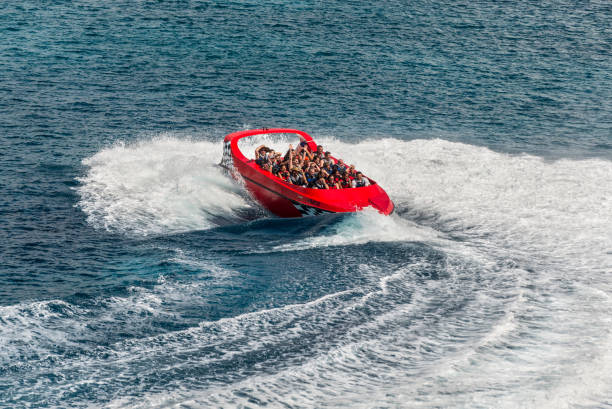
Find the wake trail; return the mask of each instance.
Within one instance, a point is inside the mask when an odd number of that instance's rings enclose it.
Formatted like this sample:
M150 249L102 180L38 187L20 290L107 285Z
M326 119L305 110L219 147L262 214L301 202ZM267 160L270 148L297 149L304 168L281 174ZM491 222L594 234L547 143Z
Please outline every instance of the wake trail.
M128 145L119 144L102 150L82 162L88 169L86 175L78 179L81 184L78 190L81 199L78 205L85 213L90 224L97 228L138 235L164 234L212 228L224 223L236 223L244 219L243 214L256 210L245 196L240 187L224 176L216 165L220 159L221 145L217 143L179 139L171 137L160 137Z
M354 144L327 138L314 138L329 151L351 163L375 180L387 191L397 207L397 215L412 222L407 223L394 218L385 219L367 211L323 234L340 246L349 242L425 240L446 234L492 250L505 249L528 258L535 253L545 254L547 259L575 263L575 268L612 268L612 182L612 162L599 159L549 161L530 155L510 155L475 146L435 139L406 141L392 139L368 140ZM78 204L93 227L139 235L163 234L211 228L224 224L244 222L246 214L263 217L265 212L248 199L242 188L223 175L215 165L221 157L223 143L180 139L168 135L127 145L120 144L104 149L83 161L88 170L80 180L78 191L81 198ZM292 140L282 136L263 136L242 143L240 148L248 156L258 144L263 143L283 152ZM330 240L306 239L308 247L329 244Z

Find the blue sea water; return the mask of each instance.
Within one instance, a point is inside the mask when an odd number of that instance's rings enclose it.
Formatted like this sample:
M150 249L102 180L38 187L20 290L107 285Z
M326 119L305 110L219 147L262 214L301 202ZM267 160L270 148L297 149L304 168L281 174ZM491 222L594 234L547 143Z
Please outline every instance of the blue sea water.
M216 1L25 1L0 3L0 407L190 407L345 407L612 408L612 8L608 2L416 1L412 2ZM266 214L216 169L226 133L257 127L298 127L379 182L394 200L397 211L388 218L373 211L283 221ZM279 149L289 141L272 138L266 141Z

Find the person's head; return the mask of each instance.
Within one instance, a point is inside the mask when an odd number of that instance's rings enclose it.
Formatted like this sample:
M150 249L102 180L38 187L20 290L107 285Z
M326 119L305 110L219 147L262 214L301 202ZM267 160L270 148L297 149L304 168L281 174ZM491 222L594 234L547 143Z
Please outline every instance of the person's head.
M287 169L286 165L282 165L281 167L281 171L286 172L287 170Z
M317 148L317 152L319 153L323 153L323 147L322 145L318 145Z
M329 158L330 156L330 152L328 151L326 151L324 155L326 157L324 158Z
M358 180L361 180L363 176L361 172L357 172L356 177Z
M308 171L308 172L310 175L314 175L316 172L314 167L310 167Z

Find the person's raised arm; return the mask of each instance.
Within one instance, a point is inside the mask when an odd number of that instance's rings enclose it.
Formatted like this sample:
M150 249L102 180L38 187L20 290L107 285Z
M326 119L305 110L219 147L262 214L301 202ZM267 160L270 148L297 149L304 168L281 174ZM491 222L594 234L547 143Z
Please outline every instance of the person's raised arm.
M260 151L262 148L265 148L265 144L264 146L263 144L259 146L255 149L255 153L256 159L259 157Z
M305 142L305 140L303 136L302 135L298 135L300 140L300 144L299 142L298 145L296 149L296 154L298 155L302 152L303 148L303 142Z

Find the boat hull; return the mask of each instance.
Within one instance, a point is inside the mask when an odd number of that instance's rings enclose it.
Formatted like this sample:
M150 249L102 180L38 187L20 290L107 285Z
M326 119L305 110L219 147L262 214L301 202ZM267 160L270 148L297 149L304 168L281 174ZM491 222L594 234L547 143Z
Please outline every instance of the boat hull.
M260 168L254 161L245 157L239 149L237 143L239 139L260 134L285 133L301 135L307 142L312 150L316 150L316 145L310 136L302 131L291 129L262 129L243 131L230 134L225 137L224 144L224 153L220 165L224 168L236 179L240 179L254 199L272 213L280 217L298 217L330 213L353 212L361 210L367 207L372 207L384 214L389 215L394 209L394 205L384 190L373 180L369 179L370 185L365 187L342 189L328 189L324 190L305 188L285 182L271 173Z

